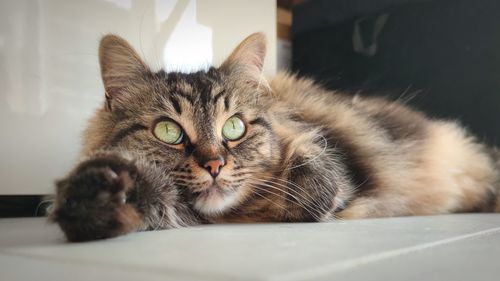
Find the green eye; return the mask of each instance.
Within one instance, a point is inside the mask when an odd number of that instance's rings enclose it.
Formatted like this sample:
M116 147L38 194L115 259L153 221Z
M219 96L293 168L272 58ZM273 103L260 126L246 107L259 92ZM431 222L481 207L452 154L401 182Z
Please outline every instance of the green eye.
M244 135L245 131L245 125L243 121L238 117L237 116L233 116L228 119L225 123L222 130L222 133L225 138L231 141L237 140L241 138Z
M156 137L162 141L168 144L180 144L183 138L183 132L179 125L172 121L161 121L156 124L154 129L153 132Z

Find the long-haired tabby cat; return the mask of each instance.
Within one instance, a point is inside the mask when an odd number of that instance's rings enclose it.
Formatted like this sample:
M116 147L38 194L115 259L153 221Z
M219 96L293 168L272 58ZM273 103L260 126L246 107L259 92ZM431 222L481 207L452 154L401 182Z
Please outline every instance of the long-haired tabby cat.
M180 73L152 72L127 42L114 35L105 36L100 43L99 56L106 97L104 105L96 112L85 132L82 159L68 176L57 183L57 195L52 217L60 226L70 241L79 241L111 237L139 230L162 229L206 223L229 222L319 222L355 218L435 214L476 211L499 211L499 169L497 151L479 143L456 123L431 119L401 104L378 98L354 97L326 90L310 80L281 74L266 82L261 73L265 54L265 37L257 32L245 39L220 67L189 74Z

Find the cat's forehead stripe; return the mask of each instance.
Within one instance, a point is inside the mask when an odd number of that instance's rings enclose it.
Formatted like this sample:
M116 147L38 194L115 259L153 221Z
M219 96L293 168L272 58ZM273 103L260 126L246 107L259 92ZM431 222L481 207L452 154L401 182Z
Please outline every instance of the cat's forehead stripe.
M224 99L224 106L226 111L229 111L230 105L229 96L226 96Z
M226 92L224 89L222 90L217 94L214 97L212 102L215 104L217 103L218 99L219 99L226 94Z
M194 101L193 97L184 93L178 91L174 91L176 92L168 93L170 96L171 97L177 98L178 97L185 99L187 101L192 105L194 105Z
M182 109L179 102L175 97L171 95L172 96L169 96L170 103L171 103L177 113L180 115L182 114Z
M185 81L181 81L176 85L177 87L177 91L180 92L188 94L192 94L193 92L193 86Z
M193 105L198 101L203 107L209 103L216 103L219 98L225 96L225 93L220 85L220 74L218 74L216 69L212 69L206 72L199 72L187 74L179 73L163 73L165 82L170 89L169 94L180 95L189 100Z

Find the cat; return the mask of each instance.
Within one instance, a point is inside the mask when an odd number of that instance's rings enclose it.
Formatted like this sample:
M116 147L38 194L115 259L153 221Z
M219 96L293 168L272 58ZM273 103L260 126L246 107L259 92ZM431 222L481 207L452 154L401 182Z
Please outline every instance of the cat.
M312 80L282 73L267 81L262 72L267 40L262 33L254 33L240 43L220 67L188 74L162 71L153 72L125 40L115 35L105 35L100 42L99 59L105 91L105 101L92 118L84 134L82 158L68 176L56 182L56 197L51 219L59 224L69 241L83 241L113 237L135 231L173 228L210 223L245 222L321 222L342 219L441 214L472 211L499 212L499 152L480 143L456 122L433 120L401 103L374 97L353 96L325 89Z

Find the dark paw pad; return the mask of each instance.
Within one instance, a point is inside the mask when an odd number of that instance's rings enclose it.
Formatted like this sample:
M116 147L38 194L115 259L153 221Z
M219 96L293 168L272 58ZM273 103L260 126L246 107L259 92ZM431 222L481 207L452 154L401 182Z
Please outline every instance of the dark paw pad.
M135 171L130 164L114 162L110 164L109 159L94 159L82 164L67 178L57 183L57 199L56 208L53 214L53 220L58 222L70 241L82 241L106 238L116 236L131 231L139 225L139 216L133 204L127 204L127 193L133 189L135 184Z

